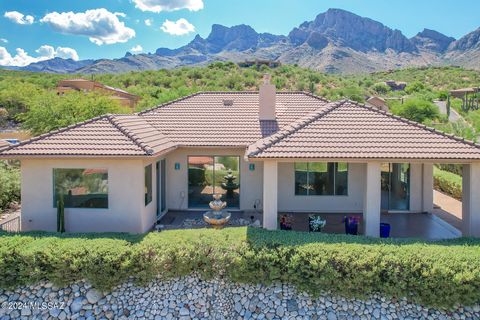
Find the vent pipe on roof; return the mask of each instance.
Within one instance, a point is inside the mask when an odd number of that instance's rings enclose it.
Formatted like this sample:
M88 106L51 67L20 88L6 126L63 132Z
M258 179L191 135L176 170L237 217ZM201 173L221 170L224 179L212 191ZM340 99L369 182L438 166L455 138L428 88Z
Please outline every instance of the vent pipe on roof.
M259 120L276 120L276 109L275 111L276 103L276 90L275 85L271 84L270 81L271 77L270 74L265 74L263 78L263 83L259 89Z

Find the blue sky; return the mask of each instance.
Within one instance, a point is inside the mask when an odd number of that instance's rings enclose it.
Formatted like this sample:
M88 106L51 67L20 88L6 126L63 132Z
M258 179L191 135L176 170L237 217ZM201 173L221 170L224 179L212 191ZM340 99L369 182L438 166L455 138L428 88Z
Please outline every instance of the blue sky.
M480 0L404 0L400 1L374 0L289 0L241 0L94 0L68 1L46 0L0 0L0 65L19 65L56 56L84 59L95 58L118 58L135 47L140 52L153 52L160 47L174 48L186 44L198 33L203 37L207 36L213 23L217 23L229 26L244 23L250 25L259 32L268 32L278 34L286 34L294 27L305 21L314 19L316 15L330 8L341 8L379 21L391 28L399 29L408 37L413 36L425 27L439 31L447 35L457 38L480 27Z

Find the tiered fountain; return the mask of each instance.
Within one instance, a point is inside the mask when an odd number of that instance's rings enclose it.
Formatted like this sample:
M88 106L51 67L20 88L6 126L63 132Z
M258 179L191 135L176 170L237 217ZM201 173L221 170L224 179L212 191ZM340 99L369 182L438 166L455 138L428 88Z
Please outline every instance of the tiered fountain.
M211 226L216 229L220 229L229 222L231 217L231 213L222 209L226 207L227 203L221 200L222 194L216 192L213 196L214 200L209 203L211 210L207 212L203 215L204 221Z

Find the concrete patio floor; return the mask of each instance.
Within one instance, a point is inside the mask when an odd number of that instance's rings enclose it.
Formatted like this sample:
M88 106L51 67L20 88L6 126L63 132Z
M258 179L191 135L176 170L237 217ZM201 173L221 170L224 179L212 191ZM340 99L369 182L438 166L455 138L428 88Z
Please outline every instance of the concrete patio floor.
M428 240L447 239L461 237L460 231L433 214L413 213L382 213L381 218L381 222L388 223L392 226L390 236L397 238L419 238ZM165 229L174 229L185 228L184 223L187 220L193 220L202 221L202 214L206 211L168 211L158 223L164 225ZM327 224L323 231L327 233L344 234L345 230L342 220L345 215L338 213L329 213L325 214L319 214L322 218L327 220ZM290 215L291 219L292 229L298 231L309 231L308 222L308 218L311 213L285 213L279 213L279 217L284 214ZM232 220L243 219L247 221L252 221L258 220L262 221L262 217L261 213L247 213L240 211L232 211ZM359 234L363 233L362 223L359 226ZM361 214L347 214L356 216L361 217ZM192 226L198 228L205 227L203 224L199 226Z
M456 228L456 229L461 230L462 226L462 202L443 193L436 190L434 190L434 203L436 206L434 209L433 214L445 221Z

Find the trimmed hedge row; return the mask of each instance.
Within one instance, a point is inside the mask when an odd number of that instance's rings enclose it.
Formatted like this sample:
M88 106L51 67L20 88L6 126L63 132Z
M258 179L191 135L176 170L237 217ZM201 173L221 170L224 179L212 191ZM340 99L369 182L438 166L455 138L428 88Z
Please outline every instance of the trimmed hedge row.
M64 285L80 279L86 279L99 289L107 290L133 276L141 284L157 276L168 278L185 275L195 272L208 279L217 275L224 276L235 282L268 284L277 281L289 282L314 295L324 291L328 291L346 296L363 297L376 292L389 296L406 297L412 301L438 307L450 307L456 304L469 305L480 302L480 241L466 238L448 241L428 242L411 240L373 239L364 237L283 231L269 231L253 228L229 228L222 230L205 229L168 231L140 236L112 235L61 235L42 233L27 233L19 235L1 234L0 239L0 287L7 288L49 280L58 285Z
M447 171L441 170L435 167L434 170L434 188L447 194L458 200L462 201L462 177L456 174Z

